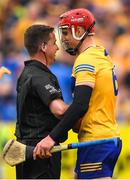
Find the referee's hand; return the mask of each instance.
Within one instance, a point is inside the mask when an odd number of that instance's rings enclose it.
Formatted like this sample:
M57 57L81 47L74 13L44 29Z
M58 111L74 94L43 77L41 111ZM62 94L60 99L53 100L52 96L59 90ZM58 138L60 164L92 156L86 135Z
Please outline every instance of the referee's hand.
M33 158L34 160L38 158L47 158L53 155L51 153L50 151L54 145L55 143L53 139L48 135L48 136L43 139L38 143L34 149L33 154Z
M10 76L11 72L11 71L5 67L3 65L0 69L0 77L1 79L4 74L9 74Z

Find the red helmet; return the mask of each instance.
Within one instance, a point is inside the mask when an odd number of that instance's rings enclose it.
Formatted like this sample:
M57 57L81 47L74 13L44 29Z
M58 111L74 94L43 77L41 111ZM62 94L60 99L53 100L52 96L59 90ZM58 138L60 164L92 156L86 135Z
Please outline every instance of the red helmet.
M78 26L82 26L86 29L84 30L88 30L89 27L93 24L95 20L94 17L91 12L86 9L82 8L78 8L80 9L74 9L62 14L60 17L59 23L59 27L62 28L67 28L67 27L71 29L72 31L72 26L76 32L77 25ZM93 27L90 32L89 35L92 34L96 33L95 32L95 27Z

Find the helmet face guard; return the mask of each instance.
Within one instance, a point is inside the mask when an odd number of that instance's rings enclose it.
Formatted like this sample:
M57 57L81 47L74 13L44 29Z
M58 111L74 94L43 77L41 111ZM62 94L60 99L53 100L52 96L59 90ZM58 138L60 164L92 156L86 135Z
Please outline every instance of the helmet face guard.
M65 43L62 44L66 51L71 55L76 55L78 49L81 45L83 41L86 37L87 35L91 35L95 34L95 29L94 24L95 26L95 21L93 16L88 10L84 9L80 8L82 9L75 9L67 12L61 15L60 17L58 31L59 29L59 36L62 43L61 36L62 38L62 29L67 29L67 28L71 30L72 35L74 39L79 41L79 42L76 48L72 48L66 46ZM76 34L77 26L81 26L84 27L85 31L85 32L81 37L77 37Z

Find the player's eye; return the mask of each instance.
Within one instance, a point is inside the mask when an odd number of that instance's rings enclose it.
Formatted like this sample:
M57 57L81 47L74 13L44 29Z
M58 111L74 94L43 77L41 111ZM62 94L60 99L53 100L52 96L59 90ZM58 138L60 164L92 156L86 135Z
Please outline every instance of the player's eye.
M67 31L62 31L62 33L65 37L68 33Z

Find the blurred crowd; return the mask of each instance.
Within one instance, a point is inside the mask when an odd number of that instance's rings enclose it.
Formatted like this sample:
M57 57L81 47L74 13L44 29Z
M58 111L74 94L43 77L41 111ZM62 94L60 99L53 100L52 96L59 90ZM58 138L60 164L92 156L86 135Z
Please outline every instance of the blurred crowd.
M28 59L28 55L23 45L23 35L26 28L35 23L42 23L54 26L57 24L59 15L67 10L75 8L81 8L81 7L89 9L94 15L96 20L96 38L97 44L104 46L108 51L117 67L117 75L119 83L119 97L117 111L117 117L120 122L130 122L130 113L129 109L130 105L130 46L130 0L63 0L4 0L0 2L0 66L5 66L12 71L12 75L10 76L5 75L0 82L0 121L6 122L7 121L15 121L16 117L16 83L20 73L22 70L25 60ZM69 103L72 101L71 93L69 93L71 88L70 76L71 74L71 66L69 63L69 61L72 57L63 52L62 49L57 53L56 59L56 63L52 67L52 71L57 75L61 88L63 91L63 95L66 102ZM58 40L59 47L60 45ZM61 63L61 59L63 63Z

